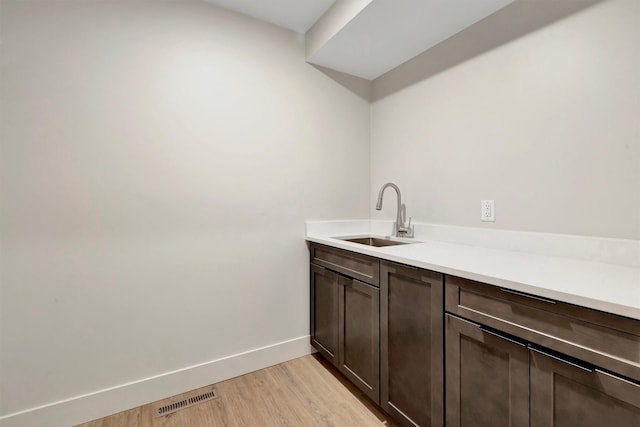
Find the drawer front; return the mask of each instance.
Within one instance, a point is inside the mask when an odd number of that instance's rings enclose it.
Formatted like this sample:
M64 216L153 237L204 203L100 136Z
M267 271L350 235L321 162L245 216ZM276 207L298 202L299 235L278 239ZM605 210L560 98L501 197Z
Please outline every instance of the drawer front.
M452 276L445 276L445 307L447 311L574 357L640 381L640 321L595 310L524 294L473 281Z
M322 245L311 244L310 247L310 258L312 263L322 266L373 285L379 288L379 261L377 258Z

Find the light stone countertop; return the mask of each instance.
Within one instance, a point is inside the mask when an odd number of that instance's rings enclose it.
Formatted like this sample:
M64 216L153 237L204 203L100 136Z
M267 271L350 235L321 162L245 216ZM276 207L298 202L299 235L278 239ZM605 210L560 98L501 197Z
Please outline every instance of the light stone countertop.
M379 258L524 292L620 315L640 320L640 267L546 255L425 239L423 235L414 239L403 239L415 242L411 244L382 247L372 247L330 237L331 231L316 232L312 227L307 226L306 240ZM363 232L362 227L353 227L354 233L347 233L349 226L335 228L333 236L354 237L370 234Z

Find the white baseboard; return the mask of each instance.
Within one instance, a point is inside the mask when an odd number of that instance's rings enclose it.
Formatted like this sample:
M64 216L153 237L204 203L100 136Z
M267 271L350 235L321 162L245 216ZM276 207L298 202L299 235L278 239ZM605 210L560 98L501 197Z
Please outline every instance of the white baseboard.
M33 427L38 426L59 427L68 427L116 413L201 387L219 382L312 353L308 335L214 360L121 385L37 407L0 417L0 427Z

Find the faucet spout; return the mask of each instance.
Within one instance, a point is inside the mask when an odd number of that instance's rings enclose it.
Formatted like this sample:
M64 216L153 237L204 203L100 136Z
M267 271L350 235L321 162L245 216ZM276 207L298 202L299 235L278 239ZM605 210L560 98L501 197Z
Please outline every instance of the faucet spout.
M396 237L413 237L413 230L410 224L411 221L409 221L409 226L405 228L402 212L402 208L401 193L399 188L395 183L388 182L382 186L379 192L377 201L376 206L376 210L381 210L383 202L384 191L389 187L393 188L397 194L397 213L395 226L396 230Z
M399 225L404 225L401 216L401 193L399 188L395 183L388 182L382 186L379 192L376 206L376 210L381 210L383 202L384 191L389 187L393 188L397 194L397 214L396 223Z

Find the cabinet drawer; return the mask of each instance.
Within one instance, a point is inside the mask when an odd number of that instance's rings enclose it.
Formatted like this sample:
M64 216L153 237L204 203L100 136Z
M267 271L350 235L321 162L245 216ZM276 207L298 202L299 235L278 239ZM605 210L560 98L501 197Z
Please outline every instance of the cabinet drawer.
M640 381L640 321L595 310L512 291L470 280L452 276L445 276L445 307L447 311L574 357Z
M378 287L379 285L379 261L377 258L348 251L322 245L310 244L310 253L311 263L319 265Z

